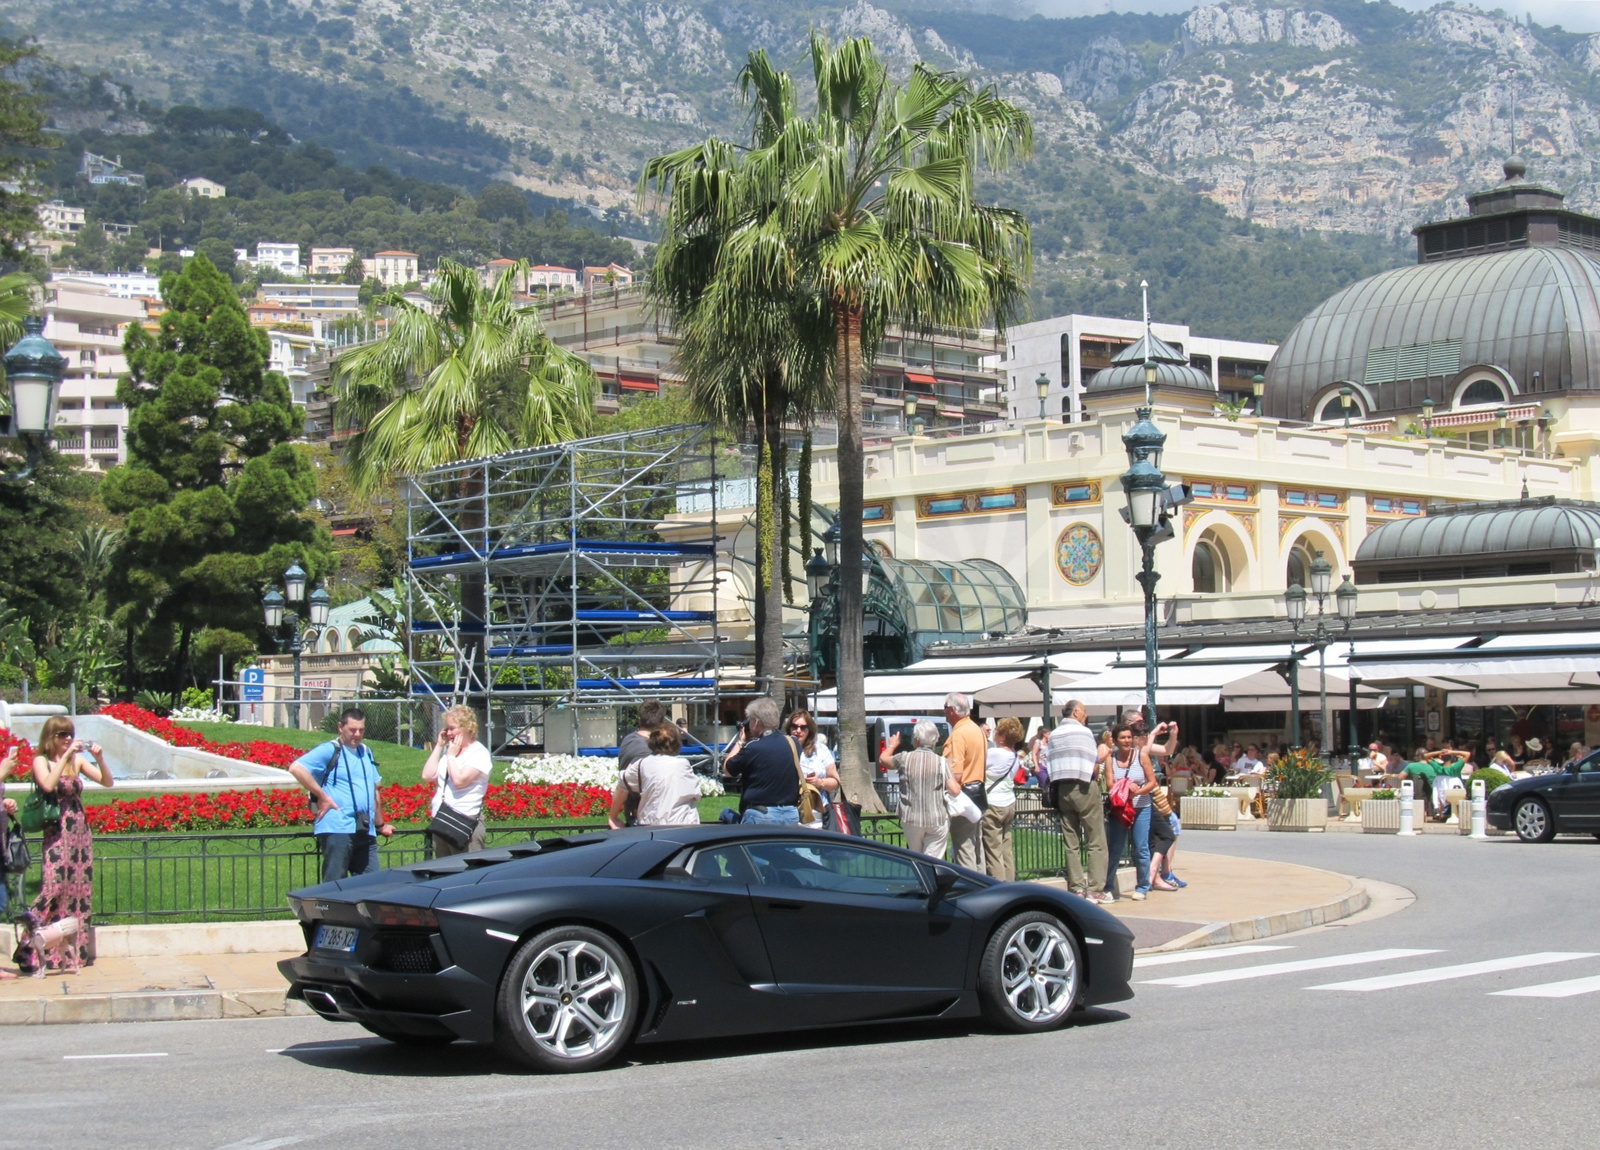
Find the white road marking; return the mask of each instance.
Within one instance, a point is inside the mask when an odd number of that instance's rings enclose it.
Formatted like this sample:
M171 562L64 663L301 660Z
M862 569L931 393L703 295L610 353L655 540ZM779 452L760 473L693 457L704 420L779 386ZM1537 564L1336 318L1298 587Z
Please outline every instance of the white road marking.
M1492 996L1502 996L1548 998L1563 998L1600 991L1600 976L1591 976L1583 978L1500 991L1491 993Z
M1136 957L1133 963L1135 969L1163 966L1231 956L1241 956L1258 953L1281 951L1294 948L1286 945L1246 945L1227 948L1206 949Z
M62 1060L99 1060L122 1059L151 1058L168 1057L168 1052L148 1052L146 1053L121 1053L77 1055L64 1055Z
M1315 990L1340 990L1366 992L1390 989L1456 979L1502 971L1595 957L1593 952L1540 952L1465 964L1417 970L1405 973L1316 986L1309 988Z
M218 1150L270 1150L299 1143L307 1140L311 1135L293 1135L288 1136L269 1138L249 1138L218 1148Z
M1324 969L1349 965L1358 965L1438 953L1436 949L1388 949L1339 955L1328 957L1270 964L1144 981L1142 985L1167 985L1186 988L1277 975Z

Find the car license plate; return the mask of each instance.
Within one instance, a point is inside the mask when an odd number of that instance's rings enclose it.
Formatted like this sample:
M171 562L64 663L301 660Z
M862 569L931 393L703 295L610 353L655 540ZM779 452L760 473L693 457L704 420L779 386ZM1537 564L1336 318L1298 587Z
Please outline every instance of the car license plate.
M325 925L319 927L315 939L315 948L348 952L354 952L358 936L358 929L351 927Z

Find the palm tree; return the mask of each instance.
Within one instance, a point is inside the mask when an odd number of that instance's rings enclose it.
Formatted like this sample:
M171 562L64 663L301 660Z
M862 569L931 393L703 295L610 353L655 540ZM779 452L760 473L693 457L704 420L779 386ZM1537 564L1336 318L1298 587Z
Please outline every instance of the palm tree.
M980 165L1000 169L1032 151L1032 128L1028 115L989 88L918 65L904 84L895 83L867 38L848 40L835 47L813 34L811 56L817 99L815 114L772 121L769 141L741 161L744 180L749 183L747 243L727 248L719 274L754 296L781 289L818 299L827 310L838 434L840 565L838 709L841 771L856 799L874 801L865 742L861 575L864 553L862 522L864 457L861 426L863 371L887 325L919 330L993 322L1002 329L1022 313L1031 266L1029 225L1019 212L979 202L973 184Z
M783 605L789 595L788 496L783 430L787 422L808 424L819 403L827 402L829 317L818 296L797 293L778 283L756 292L720 273L731 253L771 240L759 231L775 205L758 203L740 165L741 151L717 139L649 161L640 180L640 201L662 207L665 222L649 289L653 305L670 316L684 339L677 356L695 410L710 423L737 431L754 425L758 449L755 621L757 676L763 691L781 703L784 696ZM769 145L794 111L794 93L788 77L770 68L763 53L755 53L741 78L746 93L755 92L754 147Z
M388 331L380 341L346 351L334 363L340 427L353 432L347 456L353 481L365 491L386 479L462 460L579 437L587 431L592 416L595 379L588 363L551 342L543 331L535 308L517 302L514 285L527 273L525 260L503 271L494 283L485 287L475 270L444 260L431 292L432 309L417 306L397 292L381 297L378 304L393 309Z

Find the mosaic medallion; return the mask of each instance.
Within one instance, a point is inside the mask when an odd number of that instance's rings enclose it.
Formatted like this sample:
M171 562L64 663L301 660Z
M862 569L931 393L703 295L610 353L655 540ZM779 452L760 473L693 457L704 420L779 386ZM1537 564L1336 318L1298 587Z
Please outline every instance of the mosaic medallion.
M1100 537L1093 527L1085 523L1077 523L1066 528L1059 536L1056 547L1056 563L1061 576L1073 586L1083 586L1091 582L1099 573L1103 560L1103 545Z

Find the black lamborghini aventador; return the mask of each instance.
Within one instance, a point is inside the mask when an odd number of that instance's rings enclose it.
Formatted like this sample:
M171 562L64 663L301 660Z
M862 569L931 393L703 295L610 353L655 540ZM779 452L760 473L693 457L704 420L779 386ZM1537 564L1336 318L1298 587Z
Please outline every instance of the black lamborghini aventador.
M1132 932L1099 907L1058 889L1030 883L1005 883L898 848L826 832L774 826L707 825L581 834L446 858L302 889L289 897L304 929L308 952L279 964L297 996L328 1020L353 1021L396 1043L493 1042L509 1056L543 1070L574 1071L604 1066L633 1042L645 1043L889 1021L981 1016L1010 1031L1040 1031L1063 1025L1075 1009L1131 998Z

